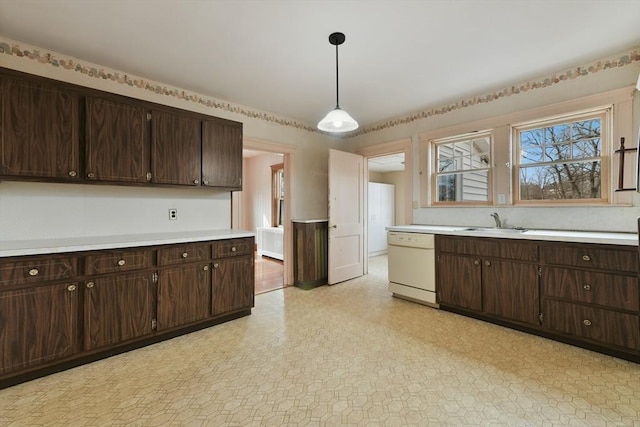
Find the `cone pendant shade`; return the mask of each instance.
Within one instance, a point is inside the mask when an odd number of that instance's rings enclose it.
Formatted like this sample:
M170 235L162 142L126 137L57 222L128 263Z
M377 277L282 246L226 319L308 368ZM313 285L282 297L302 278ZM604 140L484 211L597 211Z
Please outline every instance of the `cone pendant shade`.
M358 124L356 120L351 117L348 113L340 108L339 103L339 80L338 57L338 46L345 42L345 34L336 32L338 33L332 33L329 37L329 41L331 44L336 46L336 105L335 109L329 112L317 125L318 129L326 132L337 133L352 131L358 128Z

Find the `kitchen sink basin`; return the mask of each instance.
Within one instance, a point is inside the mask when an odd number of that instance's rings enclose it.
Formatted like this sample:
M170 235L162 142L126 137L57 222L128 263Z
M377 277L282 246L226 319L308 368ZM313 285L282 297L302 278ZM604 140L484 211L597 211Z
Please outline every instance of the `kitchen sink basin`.
M516 234L525 232L527 230L523 228L492 228L472 227L463 229L463 231L473 231L486 233L507 234Z

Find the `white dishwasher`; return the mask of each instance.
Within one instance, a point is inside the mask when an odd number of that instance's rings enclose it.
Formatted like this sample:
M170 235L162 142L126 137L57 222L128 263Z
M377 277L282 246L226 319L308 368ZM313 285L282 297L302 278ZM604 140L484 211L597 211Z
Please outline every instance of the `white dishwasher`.
M388 267L389 289L395 296L435 307L439 307L436 303L435 260L435 240L432 234L397 232L389 231L387 236L388 242Z

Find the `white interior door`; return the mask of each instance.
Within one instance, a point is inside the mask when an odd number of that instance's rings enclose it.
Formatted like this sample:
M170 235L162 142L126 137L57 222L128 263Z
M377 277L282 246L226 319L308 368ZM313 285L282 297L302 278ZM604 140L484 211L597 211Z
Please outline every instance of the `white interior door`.
M329 158L329 246L328 281L330 285L364 275L364 189L364 158L359 155L330 149Z

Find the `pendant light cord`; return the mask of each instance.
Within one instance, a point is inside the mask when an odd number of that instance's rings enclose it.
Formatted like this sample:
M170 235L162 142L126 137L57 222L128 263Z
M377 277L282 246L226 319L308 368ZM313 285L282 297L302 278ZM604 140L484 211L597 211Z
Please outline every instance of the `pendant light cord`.
M338 79L339 81L338 59L338 44L336 44L336 109L340 108L339 103L339 84Z

